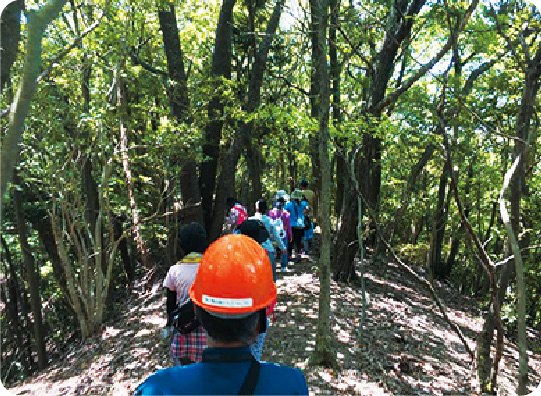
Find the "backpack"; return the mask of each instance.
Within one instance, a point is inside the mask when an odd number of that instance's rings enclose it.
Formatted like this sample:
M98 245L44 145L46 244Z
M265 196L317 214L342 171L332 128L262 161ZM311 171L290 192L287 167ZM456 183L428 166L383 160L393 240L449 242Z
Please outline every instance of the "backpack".
M186 302L170 313L171 321L175 329L179 332L183 334L187 334L191 332L197 328L200 324L198 320L195 315L194 305L191 299L188 299Z
M271 219L271 224L275 227L280 238L280 239L284 239L286 236L286 231L284 227L283 222L280 217L275 219Z
M236 224L237 226L243 223L248 217L247 211L245 207L239 204L235 204L233 207L234 212L235 211L237 219L237 223Z

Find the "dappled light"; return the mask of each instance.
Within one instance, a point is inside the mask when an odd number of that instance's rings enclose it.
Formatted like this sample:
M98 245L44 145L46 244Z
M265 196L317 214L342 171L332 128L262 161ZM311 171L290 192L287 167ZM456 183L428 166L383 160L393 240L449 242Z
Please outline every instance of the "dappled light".
M193 371L222 368L236 372L223 377L235 384L239 361L251 365L241 390L288 385L258 371L289 373L297 393L315 395L439 395L512 396L529 393L541 380L541 11L528 0L272 0L123 1L95 0L7 1L0 20L0 378L13 394L24 396L52 395L133 396L135 389L157 392L177 382L162 380L170 374L198 379ZM176 393L224 383L206 377L204 381L179 381ZM166 372L146 380L156 370L200 361L208 342L212 347L201 364ZM297 370L257 364L260 359L300 369L307 383ZM256 361L241 347L248 345Z

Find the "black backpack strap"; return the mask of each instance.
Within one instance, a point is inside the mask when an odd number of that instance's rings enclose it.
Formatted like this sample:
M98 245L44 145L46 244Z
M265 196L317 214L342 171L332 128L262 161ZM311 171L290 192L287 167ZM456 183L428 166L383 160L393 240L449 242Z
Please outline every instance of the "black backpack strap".
M260 369L260 364L252 355L251 364L247 374L244 380L238 393L238 395L253 395L259 379Z

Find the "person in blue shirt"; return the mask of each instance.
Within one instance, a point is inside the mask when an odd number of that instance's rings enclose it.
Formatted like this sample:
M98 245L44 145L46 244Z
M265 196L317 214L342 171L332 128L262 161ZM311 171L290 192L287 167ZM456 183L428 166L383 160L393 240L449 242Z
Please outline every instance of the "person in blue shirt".
M243 394L266 395L308 395L308 390L304 376L300 370L267 362L257 362L251 353L249 347L266 325L266 309L276 297L277 290L272 278L272 269L266 252L256 241L246 235L230 234L217 239L203 254L196 277L190 288L189 295L195 306L196 315L207 334L208 348L204 350L202 362L186 366L177 366L157 371L140 384L134 395L226 395Z
M290 220L293 237L293 242L287 246L289 259L295 262L299 262L301 259L301 254L304 234L305 232L304 215L305 201L301 202L302 197L302 192L299 190L294 190L291 195L291 200L285 205L284 209L290 213ZM293 247L295 247L296 253L296 257L294 260L292 255L293 251Z

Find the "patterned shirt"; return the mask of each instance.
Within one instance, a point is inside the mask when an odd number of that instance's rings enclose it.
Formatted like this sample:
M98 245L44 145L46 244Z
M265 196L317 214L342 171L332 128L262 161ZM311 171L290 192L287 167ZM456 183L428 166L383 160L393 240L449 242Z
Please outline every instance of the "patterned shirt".
M181 305L187 301L189 297L188 294L189 288L193 282L202 256L200 253L190 253L170 268L162 285L173 291L176 291L177 305ZM190 333L186 334L175 332L171 346L171 355L177 364L179 359L187 358L194 362L201 362L203 349L207 348L206 341L206 335L202 327L200 326Z
M268 212L268 216L272 219L281 219L284 228L286 232L287 238L286 242L293 239L290 220L290 213L285 210L281 210L277 208L273 208Z

